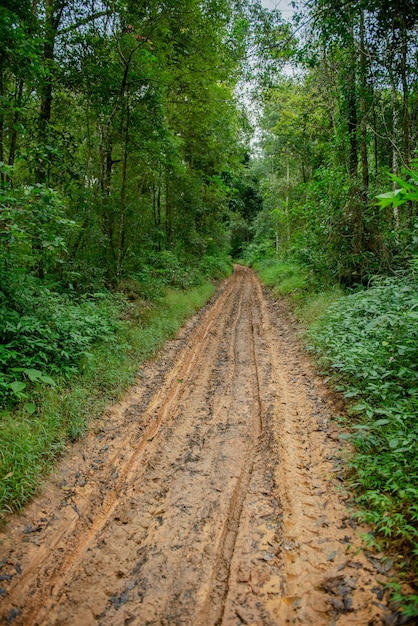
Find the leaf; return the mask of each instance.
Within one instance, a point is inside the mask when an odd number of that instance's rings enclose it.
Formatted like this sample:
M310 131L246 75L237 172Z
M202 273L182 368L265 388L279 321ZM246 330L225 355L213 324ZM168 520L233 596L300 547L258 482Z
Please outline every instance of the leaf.
M15 381L9 384L9 387L14 393L19 394L26 388L27 384L21 381Z
M377 198L382 199L393 199L396 194L396 192L398 192L401 190L397 190L395 191L391 191L387 192L377 195Z
M367 407L368 406L362 403L359 403L351 407L351 410L357 412L364 411Z
M25 403L24 405L24 409L29 415L33 415L35 413L36 409L36 404L34 403Z
M345 394L344 392L344 397L348 398L358 396L359 394L359 390L353 389L349 391L348 390Z
M390 423L390 420L388 419L382 419L384 418L376 420L373 424L373 428L374 427L386 425Z
M21 370L27 375L31 382L34 382L42 377L42 372L38 370L34 369L25 369Z
M39 378L41 381L47 384L54 386L56 385L56 383L51 377L42 374Z

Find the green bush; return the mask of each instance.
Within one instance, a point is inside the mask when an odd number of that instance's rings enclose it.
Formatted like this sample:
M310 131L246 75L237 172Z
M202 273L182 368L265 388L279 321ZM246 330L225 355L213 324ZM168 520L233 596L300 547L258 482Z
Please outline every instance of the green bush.
M220 279L224 278L231 274L232 270L232 265L229 259L221 256L217 256L205 255L200 262L199 267L202 275L209 278Z
M418 297L415 276L402 278L380 279L370 288L339 299L328 311L311 335L315 350L320 356L321 361L332 373L333 381L351 403L350 410L354 420L352 437L357 453L349 462L359 502L365 507L361 518L373 524L382 537L392 537L410 545L413 558L418 557L418 458L416 454L418 439Z
M2 276L2 289L0 293L0 404L7 407L19 400L29 398L28 389L35 384L54 384L53 376L77 372L83 361L90 357L90 347L97 341L102 340L114 332L117 321L117 301L108 292L72 299L68 296L52 292L40 281L31 277L18 281L16 277Z

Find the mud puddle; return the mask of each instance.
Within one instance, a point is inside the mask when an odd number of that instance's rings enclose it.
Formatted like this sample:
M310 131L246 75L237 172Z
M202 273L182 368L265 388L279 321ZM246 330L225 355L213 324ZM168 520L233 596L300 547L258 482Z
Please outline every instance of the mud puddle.
M363 530L350 517L340 472L338 434L330 419L334 409L323 386L295 342L292 329L268 301L252 271L238 267L209 306L186 325L155 362L147 364L138 383L125 400L94 423L86 440L72 447L41 495L0 535L0 618L6 623L29 626L44 625L104 626L135 625L280 625L284 624L355 625L402 624L400 616L388 609L385 590L390 562L363 552L359 536Z

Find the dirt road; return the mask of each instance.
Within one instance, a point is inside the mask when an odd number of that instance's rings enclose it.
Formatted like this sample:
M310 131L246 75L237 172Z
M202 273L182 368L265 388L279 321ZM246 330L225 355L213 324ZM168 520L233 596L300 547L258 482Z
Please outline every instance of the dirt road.
M329 418L333 410L321 381L315 377L288 324L266 299L253 272L239 267L221 289L214 300L180 332L155 362L147 364L137 385L123 402L94 423L86 440L73 447L44 491L20 517L13 518L0 539L0 615L4 623L34 625L117 626L126 624L174 626L322 624L360 625L397 624L398 617L387 608L381 583L387 582L384 561L359 551L358 530L348 514L337 454L338 435Z

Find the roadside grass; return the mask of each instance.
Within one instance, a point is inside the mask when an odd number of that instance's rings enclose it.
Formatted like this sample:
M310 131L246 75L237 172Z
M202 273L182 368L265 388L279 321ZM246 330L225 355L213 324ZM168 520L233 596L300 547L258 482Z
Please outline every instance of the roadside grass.
M380 550L387 549L403 576L409 581L418 574L418 432L418 306L417 273L395 278L376 278L367 289L345 295L337 286L318 294L305 280L305 287L301 288L302 280L297 278L297 266L277 263L277 268L262 268L258 276L273 289L273 294L285 296L296 316L306 329L305 340L321 371L329 376L331 384L346 398L347 416L346 425L350 432L340 436L352 443L354 452L347 460L347 476L359 507L356 517L372 527L374 533L367 538L370 546ZM398 603L405 617L418 616L418 595L403 596L400 584L395 581L390 584L393 599ZM294 293L287 290L290 278L297 287Z
M343 295L342 289L337 285L332 285L326 288L319 289L313 284L312 277L308 269L295 263L286 262L271 258L256 262L253 267L262 282L271 289L273 296L279 298L284 298L289 301L293 312L300 323L306 328L314 324L326 311L330 305Z
M43 477L52 469L57 459L64 451L69 441L74 441L84 434L90 421L101 414L107 405L121 398L128 387L133 384L141 366L147 358L155 354L167 339L173 336L186 320L209 300L215 290L214 283L208 281L187 290L166 289L163 296L149 304L140 299L131 303L117 295L111 308L106 303L107 311L113 331L104 335L100 341L96 341L82 357L78 367L65 375L54 375L54 385L43 385L37 380L25 390L25 398L13 408L0 412L0 520L8 513L21 510L38 489ZM95 313L99 317L101 313L99 308Z
M291 263L279 262L271 259L270 261L258 262L253 265L253 269L257 272L264 284L271 288L274 296L285 296L290 295L294 300L300 298L302 294L307 287L307 272L300 267Z

